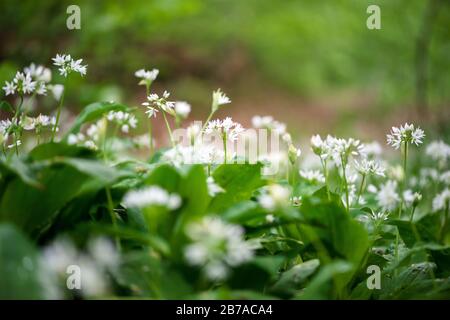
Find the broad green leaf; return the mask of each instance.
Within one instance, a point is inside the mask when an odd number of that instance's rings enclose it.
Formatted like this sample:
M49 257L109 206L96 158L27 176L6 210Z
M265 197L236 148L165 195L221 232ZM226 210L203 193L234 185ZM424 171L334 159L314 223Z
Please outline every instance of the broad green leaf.
M234 204L244 200L248 200L256 189L264 185L264 182L261 178L261 165L239 164L232 164L228 165L220 165L213 173L214 181L226 191L217 195L212 201L209 208L210 212L221 212Z
M96 121L101 118L106 114L111 111L125 111L129 108L122 104L117 103L113 102L97 102L89 105L85 107L75 120L71 128L67 133L65 137L66 137L71 133L78 133L82 125L88 122Z
M16 228L8 224L0 224L0 299L42 299L44 298L42 285L39 280L40 273L39 271L38 256L36 250L24 235L19 232Z

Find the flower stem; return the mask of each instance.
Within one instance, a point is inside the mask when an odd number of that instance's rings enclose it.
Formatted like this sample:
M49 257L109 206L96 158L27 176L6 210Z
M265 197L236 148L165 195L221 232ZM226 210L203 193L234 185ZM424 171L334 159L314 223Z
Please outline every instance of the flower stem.
M58 126L61 112L62 107L64 100L65 93L65 89L64 89L61 95L60 102L57 109L57 114L55 124L53 128L52 133L51 142L54 142L54 140Z
M325 181L325 185L327 193L328 199L329 200L331 199L330 194L330 192L328 182L328 171L327 162L326 160L322 160L322 158L320 158L321 162L324 172Z
M114 208L112 200L110 188L108 187L105 188L106 193L108 206L108 210L110 215L113 226L115 231L117 231L117 220L114 212ZM115 240L117 249L120 251L121 249L121 245L119 237L116 234L115 236Z
M224 132L222 136L224 152L224 164L227 164L227 136L225 132Z
M341 162L343 173L344 185L345 189L346 203L346 208L348 213L349 211L349 197L348 188L348 184L346 176L346 169L345 171L346 164L344 161L343 157L341 157Z
M175 143L173 138L172 131L171 129L168 121L164 111L162 111L163 117L168 131L172 146L175 147Z
M364 186L366 175L367 174L362 174L362 178L356 201L356 205L360 204L359 203L360 197L362 193Z

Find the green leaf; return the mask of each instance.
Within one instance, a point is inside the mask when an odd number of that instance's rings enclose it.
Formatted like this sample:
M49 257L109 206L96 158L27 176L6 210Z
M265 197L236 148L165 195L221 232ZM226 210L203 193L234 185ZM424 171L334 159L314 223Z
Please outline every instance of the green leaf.
M221 212L230 207L234 204L244 200L248 200L256 189L264 185L264 182L261 178L261 165L237 164L233 164L229 165L221 165L214 171L213 175L215 182L223 188L226 191L217 195L212 201L209 208L210 212Z
M35 249L25 236L19 232L16 228L8 224L0 224L0 299L43 299L43 289L39 279L40 272L39 271L38 256Z
M5 101L0 101L0 110L3 110L8 111L12 113L14 113L14 109L9 102Z
M96 121L101 118L107 113L111 111L125 111L129 108L125 105L112 102L97 102L89 105L85 107L75 120L71 128L66 134L65 138L71 133L78 133L82 125L88 122Z
M282 294L286 297L293 295L300 289L305 285L310 276L314 274L317 270L319 268L320 262L318 259L313 259L294 266L290 269L282 273L279 279L272 287L270 291L278 294Z

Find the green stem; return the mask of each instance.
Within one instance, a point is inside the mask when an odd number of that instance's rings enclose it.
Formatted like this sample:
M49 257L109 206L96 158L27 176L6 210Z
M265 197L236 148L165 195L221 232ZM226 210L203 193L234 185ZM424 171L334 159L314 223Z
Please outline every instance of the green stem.
M201 132L203 132L205 129L208 123L211 119L214 113L214 111L211 111L211 112L208 116L202 128Z
M175 143L173 138L172 131L169 124L166 116L164 111L162 110L163 117L168 131L172 146L173 147L175 147Z
M346 205L347 213L349 210L349 197L348 188L348 184L346 176L346 169L345 171L346 164L344 161L343 157L341 155L341 162L343 173L344 184L345 190L346 201Z
M115 231L117 231L117 220L114 212L114 208L112 199L111 192L109 187L106 187L105 189L106 193L108 206L108 210L110 215L113 226ZM115 240L117 249L120 251L121 251L121 245L119 237L116 234L115 236Z
M222 136L224 152L224 164L227 164L227 136L225 132L224 132Z
M362 178L356 201L356 207L359 203L359 200L363 190L366 176L366 174L362 174Z
M442 243L445 239L446 234L448 226L448 222L449 206L449 201L446 201L445 209L444 214L444 220L443 224L441 228L440 235L440 240Z
M60 102L57 109L57 114L55 124L53 128L52 133L51 142L54 142L54 140L58 126L59 123L62 106L64 102L65 91L65 87L61 95Z

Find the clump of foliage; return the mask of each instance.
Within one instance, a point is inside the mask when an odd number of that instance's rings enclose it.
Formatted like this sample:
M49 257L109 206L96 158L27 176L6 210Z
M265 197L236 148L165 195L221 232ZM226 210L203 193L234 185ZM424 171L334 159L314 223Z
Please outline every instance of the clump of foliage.
M221 90L213 91L210 116L202 126L196 122L186 127L187 141L179 142L173 125L181 129L191 107L185 102L171 101L168 91L159 95L151 90L159 70L138 70L135 75L146 90L147 98L142 107L132 108L112 101L89 104L67 127L64 112L64 85L52 83L51 69L32 64L6 83L3 89L13 102L2 101L1 108L12 116L0 123L2 154L0 158L0 298L94 298L125 297L164 299L236 298L331 299L401 299L450 297L449 168L450 146L442 141L429 142L424 150L425 131L412 124L392 128L386 140L393 148L393 158L376 142L364 144L357 139L313 136L309 154L296 146L283 124L268 116L253 118L253 126L282 137L282 150L259 151L258 161L254 163L231 152L231 145L244 138L246 130L230 118L213 119L215 112L232 102ZM52 60L64 78L87 74L87 66L68 55L58 55ZM57 101L56 116L33 115L32 101L51 92ZM151 123L163 120L170 139L170 147L155 148ZM144 122L149 134L135 137L131 135L143 110L149 118ZM79 286L67 277L78 269L82 271ZM379 270L379 281L369 279L368 270ZM207 136L217 136L219 144L204 141ZM147 159L140 159L138 149Z

